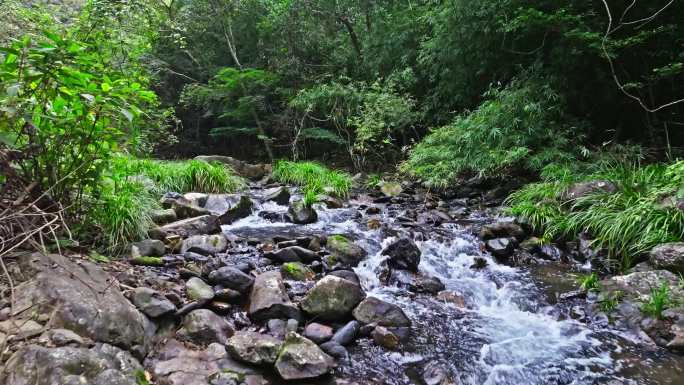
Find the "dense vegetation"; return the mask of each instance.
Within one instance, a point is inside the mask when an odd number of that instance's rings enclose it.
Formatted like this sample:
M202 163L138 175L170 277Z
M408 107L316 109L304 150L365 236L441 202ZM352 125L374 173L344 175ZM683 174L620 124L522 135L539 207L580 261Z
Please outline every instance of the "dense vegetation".
M398 171L433 188L444 188L470 177L541 177L541 182L525 187L510 198L511 212L529 221L548 240L567 238L587 230L626 266L655 243L683 238L684 218L676 203L682 196L682 127L684 120L684 10L667 1L644 2L489 0L476 3L460 0L431 1L360 1L198 0L130 1L102 0L24 3L13 0L0 3L0 137L3 147L21 154L1 176L35 183L75 222L103 230L84 235L110 247L141 236L160 193L167 190L235 191L243 184L226 167L201 163L160 163L136 158L188 158L198 154L219 153L252 160L314 159L365 171ZM314 163L276 162L275 179L304 186L310 202L322 193L346 197L351 186L348 174L331 172ZM575 181L606 179L618 186L618 194L595 194L569 202L562 193Z

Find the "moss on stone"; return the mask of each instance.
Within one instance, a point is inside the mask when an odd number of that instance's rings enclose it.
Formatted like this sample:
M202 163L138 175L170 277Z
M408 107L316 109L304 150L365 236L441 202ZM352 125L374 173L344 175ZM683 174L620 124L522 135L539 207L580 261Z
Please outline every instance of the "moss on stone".
M163 261L161 257L139 256L140 257L131 258L130 263L134 265L149 266L162 266L164 265Z

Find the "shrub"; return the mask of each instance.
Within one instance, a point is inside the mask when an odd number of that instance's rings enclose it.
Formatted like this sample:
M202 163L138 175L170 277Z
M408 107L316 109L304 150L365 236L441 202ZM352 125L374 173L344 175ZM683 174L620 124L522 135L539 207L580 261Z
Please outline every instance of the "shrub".
M412 150L408 160L402 164L401 170L422 180L432 187L445 187L464 174L477 174L481 176L499 176L514 166L519 166L532 170L540 170L542 166L552 160L567 159L571 157L568 151L570 143L569 137L570 127L565 122L573 121L563 113L563 102L548 84L548 80L528 77L513 82L503 89L493 89L486 95L490 98L473 112L461 115L449 125L436 129Z
M599 161L582 166L581 161L566 167L556 164L547 166L542 173L543 182L528 185L511 195L507 200L510 213L529 223L547 239L554 239L576 237L580 232L587 231L596 239L595 246L606 248L610 257L617 257L622 271L630 268L635 258L658 244L680 240L684 235L684 212L667 203L667 199L681 195L684 184L684 161L669 164L654 164L643 166L631 163ZM572 183L592 180L609 180L619 188L615 194L597 193L569 201L563 199L563 193Z
M331 170L315 162L304 162L278 161L273 168L273 175L274 179L282 183L290 183L304 187L304 192L309 191L319 194L328 194L340 197L347 197L351 190L352 185L351 176L345 172Z

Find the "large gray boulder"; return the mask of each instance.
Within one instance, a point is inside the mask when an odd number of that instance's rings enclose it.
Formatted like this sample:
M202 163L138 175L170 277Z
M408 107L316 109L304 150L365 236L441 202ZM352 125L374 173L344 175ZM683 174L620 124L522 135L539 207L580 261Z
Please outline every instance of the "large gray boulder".
M177 235L183 238L185 238L196 235L213 234L220 233L221 231L218 217L214 215L205 215L174 222L168 224L150 231L150 235L154 235L154 238L158 239L162 239L170 235Z
M284 186L280 186L265 190L263 197L264 201L272 201L280 205L288 205L291 195L288 188Z
M288 209L287 215L287 219L291 222L297 224L306 224L315 223L318 219L318 215L314 208L309 206L306 206L303 201L296 201L291 203Z
M220 285L223 287L235 290L241 293L247 293L254 283L254 279L237 268L232 266L225 266L213 271L209 275L209 281L216 285Z
M316 283L314 287L310 290L300 304L302 309L311 316L323 320L335 320L348 316L355 307L362 301L365 296L364 292L359 285L345 279L330 275L328 275Z
M203 350L191 350L180 342L174 339L170 339L162 346L150 360L151 371L156 378L161 380L159 385L217 385L211 380L221 373L235 373L243 376L257 373L247 366L232 359L221 344L213 343Z
M416 272L418 271L418 266L420 262L421 252L417 245L410 238L401 238L394 242L382 251L382 255L385 255L389 257L389 263L391 267Z
M367 256L367 252L362 248L351 241L347 238L341 235L333 235L328 237L326 246L332 257L334 258L335 262L339 262L346 265L354 267Z
M251 215L254 203L252 201L247 195L237 194L213 194L208 197L205 208L208 209L211 213L219 216L219 222L222 224L229 224L237 220Z
M573 200L596 194L612 194L618 191L617 186L612 182L605 180L593 180L595 181L582 182L574 184L571 186L560 195L563 200Z
M287 293L280 272L276 271L272 271L263 273L256 277L250 296L248 314L253 320L262 321L276 318L289 319L300 319L300 312L296 305L292 303Z
M0 383L7 385L45 385L66 384L111 385L138 385L135 376L136 372L142 370L140 363L127 352L107 344L97 344L89 349L85 348L71 347L48 348L35 345L24 346L11 356L0 376Z
M500 260L507 260L514 252L516 247L516 243L515 238L497 238L485 241L485 249L491 253L495 257Z
M499 222L492 224L482 226L478 234L481 239L488 240L498 238L515 238L521 242L527 234L521 226L513 222Z
M673 243L669 243L658 245L651 250L649 254L649 263L656 269L664 269L675 273L684 274L684 242L675 242Z
M176 306L169 300L160 293L148 287L139 287L134 289L131 295L131 299L135 306L148 316L152 318L156 318L168 315L176 311Z
M191 312L184 317L182 327L177 333L178 338L200 345L208 345L215 342L226 344L234 332L233 326L225 319L207 309L198 309Z
M256 181L271 173L272 168L270 164L250 164L245 162L228 156L212 155L205 155L203 156L198 156L194 159L210 162L218 162L230 166L235 172L237 174L243 177Z
M353 312L354 318L364 324L375 324L388 327L407 327L411 326L411 321L405 314L401 308L396 305L386 302L374 297L368 297L359 304Z
M228 351L234 358L247 363L255 365L259 365L274 364L276 360L282 344L282 341L271 336L249 331L239 331L229 340L226 346Z
M679 282L679 277L670 271L662 270L654 270L652 271L646 271L634 272L630 274L615 276L601 281L601 296L609 297L619 291L624 298L640 302L648 301L651 295L652 290L658 288L663 284L669 285L671 298L684 298L684 288L680 287Z
M335 367L334 359L324 352L313 342L295 333L288 333L288 334L275 364L275 368L282 378L286 380L302 380L316 378L328 373Z
M229 241L224 234L220 233L219 234L207 235L198 235L192 236L184 240L182 244L181 253L192 252L204 255L215 255L223 252L227 250L229 245Z
M143 353L147 351L148 344L154 332L154 326L120 291L113 277L96 265L82 259L76 263L62 255L36 253L21 259L22 271L33 278L19 285L15 291L16 298L15 309L30 309L31 315L50 319L51 327L69 329L96 342L102 342Z

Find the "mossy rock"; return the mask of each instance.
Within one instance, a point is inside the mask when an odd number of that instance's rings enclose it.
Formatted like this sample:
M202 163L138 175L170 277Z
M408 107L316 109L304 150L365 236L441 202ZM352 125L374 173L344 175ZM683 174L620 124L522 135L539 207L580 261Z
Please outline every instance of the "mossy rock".
M288 263L284 263L281 267L281 273L285 279L300 281L304 281L313 280L315 277L315 273L307 266L302 263L298 262L290 262Z
M334 260L350 266L355 266L367 256L367 252L362 248L354 243L352 241L341 235L333 235L328 237L327 242L327 249L334 258Z
M130 259L130 263L134 265L145 266L161 266L165 265L161 257L139 256L137 257Z

